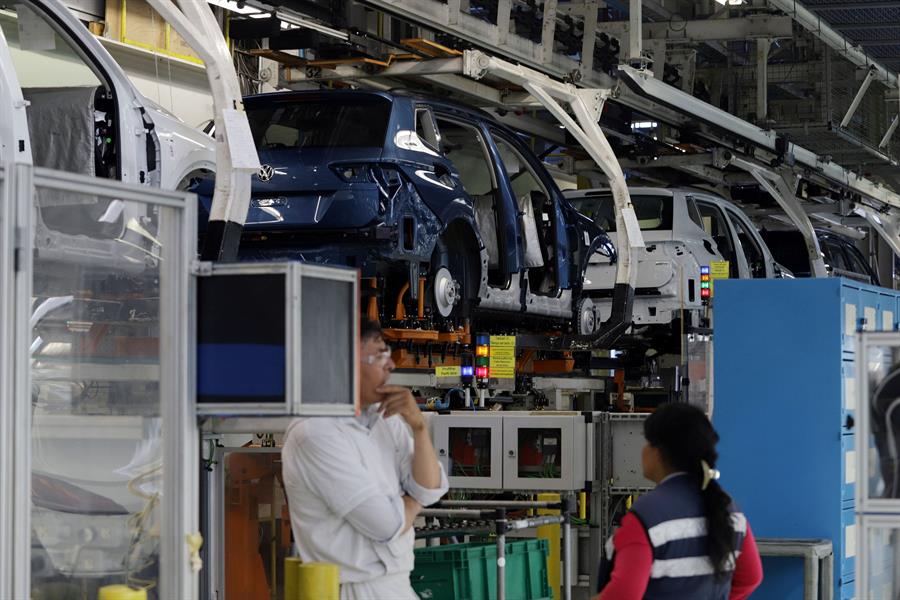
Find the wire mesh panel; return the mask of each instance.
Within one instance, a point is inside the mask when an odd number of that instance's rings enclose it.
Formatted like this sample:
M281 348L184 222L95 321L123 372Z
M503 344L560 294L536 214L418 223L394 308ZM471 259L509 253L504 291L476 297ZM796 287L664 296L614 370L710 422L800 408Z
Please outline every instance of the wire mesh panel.
M30 331L30 397L23 400L31 405L31 599L96 598L103 585L124 584L147 589L149 599L166 597L160 586L167 524L163 508L167 462L164 440L170 404L188 402L169 359L183 347L178 326L181 278L186 282L185 197L38 170L34 187L34 241Z

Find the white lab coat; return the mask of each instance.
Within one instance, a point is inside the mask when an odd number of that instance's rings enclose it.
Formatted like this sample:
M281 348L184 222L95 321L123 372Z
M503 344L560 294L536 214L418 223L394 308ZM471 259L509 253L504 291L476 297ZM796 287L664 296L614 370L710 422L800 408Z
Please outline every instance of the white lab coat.
M409 428L399 416L382 419L374 406L359 418L321 418L299 419L288 427L282 452L284 481L291 514L292 527L301 559L305 562L326 562L336 564L340 567L341 600L418 600L408 581L413 565L414 532L411 528L401 534L401 526L391 539L382 542L371 539L352 526L345 516L371 498L381 495L397 497L407 493L425 506L432 504L445 494L449 485L442 469L441 488L431 490L421 487L412 476L413 439Z

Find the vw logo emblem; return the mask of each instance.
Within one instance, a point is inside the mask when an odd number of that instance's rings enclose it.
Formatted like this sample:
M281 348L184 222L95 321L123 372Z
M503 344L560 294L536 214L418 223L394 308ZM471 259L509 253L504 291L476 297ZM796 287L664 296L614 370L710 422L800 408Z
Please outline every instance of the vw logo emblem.
M272 165L265 164L260 167L257 175L259 180L263 182L267 182L271 180L275 173L275 169Z

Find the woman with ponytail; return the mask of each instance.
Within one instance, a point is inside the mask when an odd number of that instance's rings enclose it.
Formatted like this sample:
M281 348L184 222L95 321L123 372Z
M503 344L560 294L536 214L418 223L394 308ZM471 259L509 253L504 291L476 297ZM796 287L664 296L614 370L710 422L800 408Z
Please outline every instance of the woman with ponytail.
M742 600L748 597L762 581L761 563L753 536L745 517L718 483L719 473L715 470L718 436L703 411L688 404L672 403L661 407L645 421L644 432L647 442L642 451L643 475L655 483L657 487L637 500L604 550L601 568L601 590L597 600L683 599L688 600Z

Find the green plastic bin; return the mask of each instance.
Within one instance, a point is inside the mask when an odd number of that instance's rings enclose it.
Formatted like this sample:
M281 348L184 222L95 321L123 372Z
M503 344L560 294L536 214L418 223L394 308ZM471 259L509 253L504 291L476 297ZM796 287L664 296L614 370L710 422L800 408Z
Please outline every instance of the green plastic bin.
M415 549L415 566L411 576L412 587L422 600L497 600L497 544L483 543L469 543L419 548ZM549 586L547 569L548 541L541 539L523 539L506 542L506 600L553 600L553 593Z

